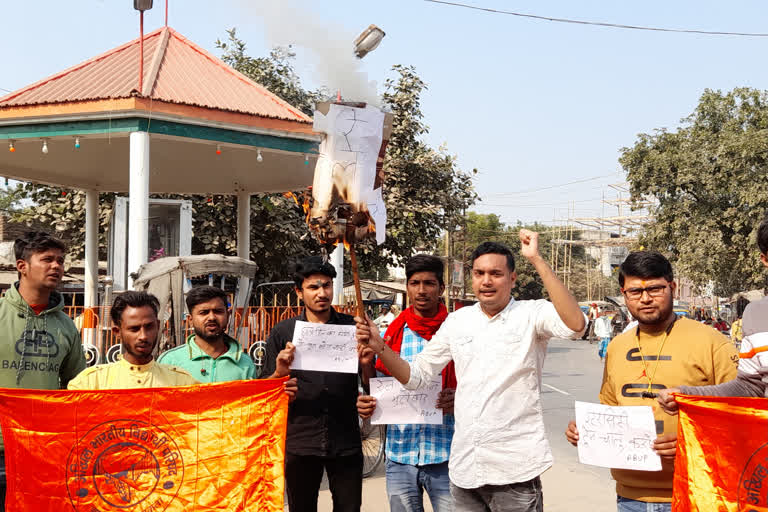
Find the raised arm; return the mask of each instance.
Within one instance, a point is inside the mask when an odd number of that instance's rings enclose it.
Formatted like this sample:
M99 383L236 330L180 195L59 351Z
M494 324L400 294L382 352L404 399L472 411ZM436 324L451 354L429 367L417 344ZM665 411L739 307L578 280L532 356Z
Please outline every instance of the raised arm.
M585 326L584 317L574 297L556 275L549 265L539 253L538 242L539 233L522 228L519 233L521 244L521 253L534 267L538 273L560 318L569 329L578 332L583 331Z

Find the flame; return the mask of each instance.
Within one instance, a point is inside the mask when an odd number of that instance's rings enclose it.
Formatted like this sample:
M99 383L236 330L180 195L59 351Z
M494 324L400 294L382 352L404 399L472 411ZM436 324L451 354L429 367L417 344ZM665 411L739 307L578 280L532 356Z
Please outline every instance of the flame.
M304 211L305 215L305 223L309 224L311 212L310 205L310 193L306 192L303 195L303 200L301 205Z
M349 243L345 238L344 241L343 241L345 249L349 251L350 249L350 245Z
M282 195L287 199L293 199L297 206L299 203L298 199L294 193L290 191L286 192L285 191Z

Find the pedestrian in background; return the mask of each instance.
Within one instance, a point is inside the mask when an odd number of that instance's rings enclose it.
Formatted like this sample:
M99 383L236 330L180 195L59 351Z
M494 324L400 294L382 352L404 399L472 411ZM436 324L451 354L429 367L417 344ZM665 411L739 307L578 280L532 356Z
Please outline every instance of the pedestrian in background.
M598 355L602 363L605 357L608 345L611 339L613 330L611 322L611 319L606 312L598 312L598 316L595 320L594 327L595 336L599 339L598 351Z

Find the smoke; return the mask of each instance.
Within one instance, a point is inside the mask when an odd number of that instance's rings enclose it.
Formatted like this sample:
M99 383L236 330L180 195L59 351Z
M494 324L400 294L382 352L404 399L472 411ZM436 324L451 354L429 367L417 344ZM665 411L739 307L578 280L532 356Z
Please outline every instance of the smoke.
M251 0L241 0L240 4L245 12L263 19L265 28L265 34L271 46L288 46L301 47L312 54L312 78L318 85L326 87L334 93L338 90L346 101L362 101L378 106L380 102L375 81L369 81L366 73L362 72L362 63L353 53L353 41L365 27L360 27L356 32L331 21L295 0L270 0L255 2ZM325 5L321 2L313 5Z

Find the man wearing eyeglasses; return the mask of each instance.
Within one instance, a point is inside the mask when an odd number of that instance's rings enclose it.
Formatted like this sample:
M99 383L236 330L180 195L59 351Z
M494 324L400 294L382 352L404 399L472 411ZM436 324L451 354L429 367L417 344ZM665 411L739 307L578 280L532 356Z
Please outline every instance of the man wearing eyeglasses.
M653 406L658 436L654 443L654 449L662 458L662 470L658 472L612 469L612 474L617 483L617 511L622 512L670 512L671 506L674 461L676 447L677 417L665 414L655 401L660 390L683 385L712 385L729 381L735 377L738 357L733 346L725 336L707 326L686 318L678 318L673 309L673 301L676 288L671 263L660 253L648 251L630 253L619 269L619 282L628 310L638 322L638 326L619 335L608 345L603 381L599 397L601 403L613 406ZM575 422L571 420L566 431L566 438L574 445L578 444L579 435Z

